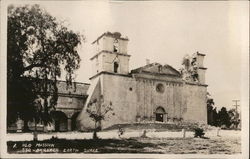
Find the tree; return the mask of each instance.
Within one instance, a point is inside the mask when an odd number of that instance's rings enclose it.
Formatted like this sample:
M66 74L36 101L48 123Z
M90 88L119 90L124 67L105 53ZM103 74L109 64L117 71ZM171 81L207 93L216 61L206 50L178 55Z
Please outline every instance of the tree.
M220 111L218 113L218 122L219 126L221 126L226 125L224 126L229 127L231 125L229 115L226 108L224 107L222 107Z
M81 60L77 50L78 47L84 39L84 37L78 33L75 33L66 27L54 17L52 16L38 5L28 5L16 7L12 5L8 7L7 40L7 91L7 117L8 125L15 121L18 112L27 127L27 122L36 118L43 121L46 125L50 122L49 112L54 109L57 102L57 95L58 91L57 86L57 79L61 76L63 69L66 71L66 81L68 85L72 84L75 70L79 68ZM34 102L39 98L43 100L38 109L38 108Z
M217 109L215 106L212 111L212 115L213 119L212 124L214 126L219 126L218 115Z
M213 111L214 102L212 98L207 98L207 113L208 123L209 125L213 125L214 120Z
M207 91L207 116L208 124L213 126L217 126L217 114L216 107L214 106L215 104L213 99L209 93Z
M103 97L102 95L99 99L95 99L88 104L86 110L86 111L89 115L89 116L95 123L95 125L93 135L93 139L98 139L97 134L98 131L101 130L101 121L105 120L111 116L109 115L115 115L115 113L111 113L113 110L112 102L110 102L106 104L103 101Z
M240 124L240 118L239 113L235 110L237 109L230 109L228 112L230 120L231 126L232 126L237 129L239 124Z

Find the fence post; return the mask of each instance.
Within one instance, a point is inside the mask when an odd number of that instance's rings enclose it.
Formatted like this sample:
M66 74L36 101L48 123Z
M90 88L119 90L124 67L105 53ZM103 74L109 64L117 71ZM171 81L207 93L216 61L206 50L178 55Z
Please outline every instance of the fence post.
M186 130L184 129L182 129L182 135L184 139L186 135Z
M217 128L217 136L221 136L219 134L220 128Z

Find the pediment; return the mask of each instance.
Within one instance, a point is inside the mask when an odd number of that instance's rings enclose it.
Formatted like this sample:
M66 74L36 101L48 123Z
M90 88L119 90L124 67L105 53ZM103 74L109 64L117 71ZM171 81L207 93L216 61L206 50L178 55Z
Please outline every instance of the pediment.
M162 65L158 63L151 63L153 64L149 64L145 66L141 67L131 71L133 73L143 73L156 74L169 75L176 76L180 77L181 75L178 71L171 66L169 65Z

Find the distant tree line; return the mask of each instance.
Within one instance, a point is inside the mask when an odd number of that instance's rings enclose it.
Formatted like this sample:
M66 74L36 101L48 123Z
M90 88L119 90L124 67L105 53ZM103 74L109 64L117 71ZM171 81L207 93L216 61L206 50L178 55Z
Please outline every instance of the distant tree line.
M236 110L237 109L233 109L227 110L226 107L223 107L219 110L216 109L214 101L210 96L208 96L207 101L207 108L208 124L213 126L225 128L238 128L240 123L240 119L239 114Z

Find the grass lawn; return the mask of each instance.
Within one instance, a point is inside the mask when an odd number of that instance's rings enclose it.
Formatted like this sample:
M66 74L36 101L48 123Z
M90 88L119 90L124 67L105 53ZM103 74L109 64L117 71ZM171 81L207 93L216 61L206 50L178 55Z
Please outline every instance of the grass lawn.
M56 138L54 139L39 141L7 141L8 149L8 153L56 153L54 152L61 153L152 153L175 154L234 154L241 152L240 143L240 138L216 138L212 139L190 138L141 138L119 139L100 139L96 140L90 139L79 140L75 140L59 139Z

